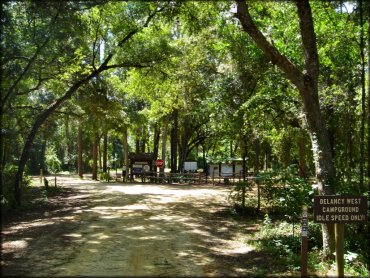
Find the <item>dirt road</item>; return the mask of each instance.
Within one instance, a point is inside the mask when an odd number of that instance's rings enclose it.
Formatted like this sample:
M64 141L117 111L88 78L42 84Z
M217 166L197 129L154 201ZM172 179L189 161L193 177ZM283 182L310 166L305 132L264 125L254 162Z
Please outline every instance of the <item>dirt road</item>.
M241 276L256 275L259 267L264 267L268 264L252 247L245 244L245 240L257 227L246 222L238 222L225 213L228 207L227 196L229 189L208 185L161 185L102 183L65 177L58 180L59 184L63 189L64 195L58 199L47 210L35 212L24 219L13 221L5 225L2 230L2 275L33 276L191 276Z

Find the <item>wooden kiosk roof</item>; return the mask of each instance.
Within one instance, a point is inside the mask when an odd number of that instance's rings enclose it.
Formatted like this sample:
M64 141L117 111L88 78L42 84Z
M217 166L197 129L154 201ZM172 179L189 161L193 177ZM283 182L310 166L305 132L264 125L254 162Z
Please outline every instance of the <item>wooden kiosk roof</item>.
M154 154L155 153L135 153L131 152L130 154L129 152L129 158L131 162L131 163L136 162L152 162L157 159L156 158Z

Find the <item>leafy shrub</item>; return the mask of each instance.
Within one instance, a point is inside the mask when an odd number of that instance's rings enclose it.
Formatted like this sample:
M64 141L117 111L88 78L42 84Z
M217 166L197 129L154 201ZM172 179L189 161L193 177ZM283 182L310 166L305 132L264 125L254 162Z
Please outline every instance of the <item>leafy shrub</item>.
M45 156L45 161L47 168L47 170L51 173L55 174L60 171L61 167L61 162L58 157L57 155L54 147L51 147L47 148Z
M272 207L273 211L282 214L293 215L297 212L300 212L303 205L307 205L311 203L312 188L307 180L298 176L298 165L292 165L285 169L276 169L268 172L262 173L258 177L263 185L261 188L261 193L266 202Z
M14 189L15 177L18 169L16 165L6 165L3 170L1 180L1 205L3 212L6 211L12 207L14 207L16 204L14 197ZM22 182L22 186L21 190L22 190L30 185L31 181L31 179L25 174L24 174Z
M109 175L109 173L108 172L104 172L100 171L99 174L99 179L102 181L108 181Z
M236 210L243 210L243 212L246 208L246 192L252 190L252 185L250 182L246 181L240 181L236 183L235 183L232 188L229 194L228 199L233 205Z
M300 260L299 260L301 244L299 235L294 236L292 232L292 225L286 222L282 222L276 225L272 221L268 214L265 214L263 225L261 231L257 233L258 240L256 240L256 244L258 249L267 253L273 256L277 261L274 263L278 263L286 268L290 270L298 270L300 265Z

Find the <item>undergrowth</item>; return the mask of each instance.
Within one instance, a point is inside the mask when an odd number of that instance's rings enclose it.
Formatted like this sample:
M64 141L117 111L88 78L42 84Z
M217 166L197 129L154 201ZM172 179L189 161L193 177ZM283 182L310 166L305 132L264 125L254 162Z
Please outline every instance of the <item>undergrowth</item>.
M267 213L264 218L263 225L260 231L255 234L252 240L248 243L253 245L260 251L269 255L272 259L271 263L277 272L293 273L297 274L300 273L301 240L300 233L300 224L294 225L286 221L272 220ZM308 269L309 275L318 276L335 275L335 261L324 261L322 251L321 228L319 224L313 223L309 223L309 240ZM366 249L364 244L361 249L353 250L350 246L354 240L346 240L345 249L345 276L368 277L369 275L366 264L367 258L360 250ZM347 233L352 229L348 228Z

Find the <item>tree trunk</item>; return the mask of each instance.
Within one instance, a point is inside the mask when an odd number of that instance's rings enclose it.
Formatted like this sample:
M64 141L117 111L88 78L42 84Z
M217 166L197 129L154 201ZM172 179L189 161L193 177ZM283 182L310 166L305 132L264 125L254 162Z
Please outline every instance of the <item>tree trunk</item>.
M161 158L164 162L164 164L162 168L160 168L161 175L162 175L163 177L166 164L166 157L167 141L168 125L168 121L167 116L164 120L163 128L162 133L162 151Z
M354 145L355 129L351 128L344 129L345 135L344 147L345 151L344 164L344 174L346 177L348 183L351 184L352 182L352 173L355 168L354 153ZM347 90L348 91L347 96L347 104L345 120L344 126L357 126L357 120L355 114L355 110L352 108L356 106L355 94L356 95L354 84L350 83Z
M173 173L177 172L177 156L178 156L177 152L178 140L178 110L175 110L173 113L173 127L171 131L171 172Z
M65 140L66 140L65 144L64 155L63 164L66 164L68 172L70 170L69 163L69 154L70 150L69 145L70 140L69 139L70 130L69 125L69 117L70 116L66 115L65 120Z
M135 152L137 155L140 151L140 139L137 137L135 141Z
M142 136L140 148L142 153L145 153L146 144L148 132L147 131L145 128L146 126L144 125L142 129Z
M361 114L360 137L360 189L363 193L366 189L364 182L364 178L365 156L365 127L366 111L365 78L365 50L364 31L363 8L363 1L359 0L360 24L360 46L361 68L361 77L360 75L361 81Z
M40 160L40 170L42 170L42 173L45 173L45 159L46 147L47 143L45 137L45 135L43 135L41 151Z
M254 160L254 175L257 176L258 176L260 167L260 160L259 162L260 156L260 143L258 138L256 138L254 142L255 159ZM256 182L257 186L257 210L259 213L261 204L260 183L259 180L257 178Z
M160 135L160 131L158 123L155 123L154 130L154 142L153 151L155 159L157 159L158 158L159 148ZM154 167L153 171L156 172L157 170L156 164L154 162Z
M234 155L233 150L233 140L231 139L229 143L230 145L229 144L230 152L230 159L232 159Z
M207 165L206 159L206 155L205 146L203 142L202 148L202 152L203 166L204 171L203 171L206 175L207 176L208 176Z
M92 178L93 180L97 180L98 178L98 162L97 164L98 156L98 152L99 136L97 132L96 132L94 136L93 149L93 167Z
M126 125L125 125L123 129L123 140L124 158L124 166L125 172L124 171L125 178L124 176L125 181L128 181L129 177L129 154L128 137L128 129Z
M83 153L82 146L83 148L82 137L82 130L81 123L79 120L78 127L78 148L77 146L78 152L78 164L77 162L78 170L78 174L80 178L83 178Z
M184 163L186 159L188 147L188 144L189 124L187 119L184 119L182 126L183 126L182 133L180 137L181 139L180 146L179 165L179 172L182 173L184 172Z
M282 139L281 150L281 162L283 166L284 167L286 168L290 165L292 160L291 157L292 144L291 140L290 135L285 134Z
M242 149L242 157L243 177L243 181L246 181L247 173L247 165L246 160L248 152L248 142L246 137L244 135L243 139L242 144L243 151Z
M38 131L42 125L54 111L62 105L66 101L83 85L89 82L93 78L97 76L102 72L109 69L114 68L130 67L130 66L130 64L122 65L108 65L108 64L116 54L112 52L107 55L105 59L98 68L93 70L90 74L84 77L76 82L69 88L65 94L54 102L45 110L37 117L28 135L23 148L18 164L18 169L15 177L14 192L14 197L17 205L21 205L21 186L23 178L25 167L30 155L30 150L32 146ZM140 28L135 28L129 32L117 43L117 47L122 47L126 43L137 33L142 29ZM143 28L147 27L156 14L162 11L164 9L158 9L149 14L142 27ZM135 67L138 65L131 65L131 66ZM11 89L17 85L15 84ZM39 49L41 50L43 46ZM20 80L21 77L17 79ZM47 40L45 44L46 46Z
M316 38L310 4L308 0L296 0L295 2L297 7L302 41L302 45L304 52L304 71L302 71L285 56L281 54L277 48L267 41L267 40L254 23L249 13L248 5L243 1L237 1L237 12L235 16L239 19L245 32L249 34L266 56L283 71L285 75L298 89L303 103L303 107L312 144L312 148L316 172L316 177L321 195L332 195L336 192L334 188L335 178L334 167L328 131L326 129L321 114L318 93L319 60L316 43ZM324 252L327 258L334 253L335 249L334 226L331 224L322 224Z
M59 107L73 95L81 86L85 84L91 79L99 74L102 69L93 72L88 76L72 85L68 91L60 98L56 101L48 108L41 113L37 118L30 131L25 142L22 152L21 156L18 163L18 168L15 179L14 193L14 197L18 205L21 205L21 186L24 172L26 164L29 158L30 152L35 138L39 130L42 125L55 110Z
M303 134L301 135L300 135L298 140L299 150L299 173L302 178L306 178L307 177L306 162L306 152L305 139Z
M108 154L107 156L108 152L107 153L108 145L108 133L109 132L105 131L103 137L103 163L102 168L104 173L108 172L107 171L107 162Z
M267 143L266 142L263 149L265 153L264 170L267 171L271 166L271 148L269 144Z
M100 140L99 139L98 148L98 160L97 158L98 164L98 169L102 169L102 149Z

